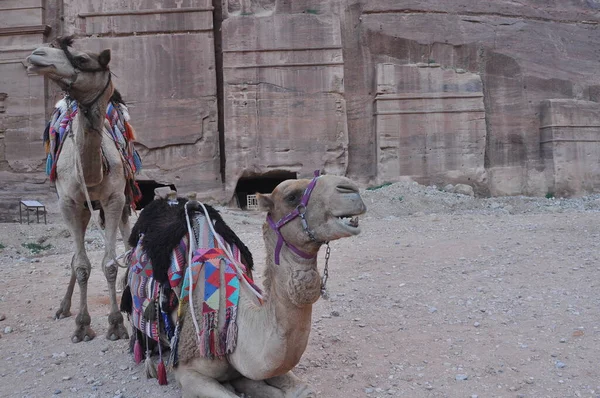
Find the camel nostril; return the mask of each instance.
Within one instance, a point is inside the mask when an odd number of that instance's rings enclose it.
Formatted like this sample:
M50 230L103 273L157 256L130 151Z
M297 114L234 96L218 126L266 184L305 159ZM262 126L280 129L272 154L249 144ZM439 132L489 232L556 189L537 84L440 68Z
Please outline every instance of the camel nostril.
M336 187L336 190L340 193L344 194L353 193L358 193L358 189L352 186L346 185L340 185Z
M32 54L35 55L44 56L46 55L46 51L42 49L38 49L34 50Z

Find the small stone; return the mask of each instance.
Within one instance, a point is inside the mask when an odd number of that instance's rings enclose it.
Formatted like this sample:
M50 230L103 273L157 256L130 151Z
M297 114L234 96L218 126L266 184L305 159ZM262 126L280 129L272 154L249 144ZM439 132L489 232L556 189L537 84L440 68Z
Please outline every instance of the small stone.
M4 328L4 334L9 334L13 332L13 328L9 326L8 326Z
M58 395L62 393L63 392L59 389L55 389L53 394L56 395Z
M566 364L560 361L556 361L555 364L556 368L557 368L561 369L566 367Z
M369 388L365 388L365 392L366 394L370 394L374 392L374 388L368 387Z
M6 318L5 314L0 314L0 321L4 321Z
M334 310L334 311L331 312L331 316L335 317L339 317L340 315L340 313L339 312Z
M71 380L72 376L66 376L62 377L62 380L65 381Z
M429 311L430 313L434 313L437 312L437 308L435 307L429 307Z
M561 338L560 341L560 343L566 343L566 339L565 338Z
M471 186L464 184L457 184L454 188L454 193L470 196L474 196L474 190Z
M480 322L474 322L473 326L477 328L478 327L481 325Z
M459 381L464 381L468 380L468 375L464 374L457 374L455 377L456 380Z

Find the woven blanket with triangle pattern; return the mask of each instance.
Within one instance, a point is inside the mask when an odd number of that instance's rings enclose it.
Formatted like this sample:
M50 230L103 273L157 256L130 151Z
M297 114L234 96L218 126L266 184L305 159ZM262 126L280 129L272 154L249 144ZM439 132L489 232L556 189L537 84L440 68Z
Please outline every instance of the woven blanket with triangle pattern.
M143 238L138 239L138 245L131 253L127 261L130 269L128 280L133 300L132 325L153 340L172 340L175 328L170 317L170 309L163 310L161 297L167 288L173 289L177 294L180 307L189 302L190 289L194 292L199 283L203 284L204 292L201 315L200 330L198 338L200 355L209 358L222 357L232 352L235 348L237 336L236 320L239 297L240 282L231 262L210 229L206 219L203 215L197 214L192 219L192 224L196 249L193 253L191 262L188 266L189 235L186 235L172 253L168 274L168 286L163 286L153 278L152 264L142 245ZM222 328L218 327L219 311L221 306L225 306L225 321ZM229 246L237 263L241 263L240 250L234 245ZM221 285L220 271L223 267L225 285ZM221 301L221 293L224 288L225 302ZM204 280L198 280L204 268ZM195 305L199 301L194 297Z

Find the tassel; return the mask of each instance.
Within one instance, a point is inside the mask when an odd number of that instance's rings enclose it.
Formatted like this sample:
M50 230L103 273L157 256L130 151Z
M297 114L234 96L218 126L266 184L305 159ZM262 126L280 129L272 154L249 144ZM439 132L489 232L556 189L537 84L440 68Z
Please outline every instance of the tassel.
M162 352L162 345L159 338L158 344L159 354L159 362L157 372L157 377L159 385L166 385L168 384L167 379L166 369L163 361Z
M53 162L52 163L52 158L51 154L48 154L46 162L46 175L50 176L49 175L51 174Z
M143 359L142 347L141 346L139 339L136 339L136 341L134 345L134 359L136 363L137 364L141 363Z
M145 368L146 376L148 379L153 378L157 378L157 370L155 365L150 357L150 353L148 350L146 353Z
M51 170L50 175L50 181L52 182L56 181L57 175L56 167L56 163L54 163Z
M157 372L157 376L159 385L166 385L168 384L166 370L164 363L161 358L159 362Z
M144 319L150 322L152 322L156 321L156 307L155 300L152 300L148 305L145 310L144 313Z

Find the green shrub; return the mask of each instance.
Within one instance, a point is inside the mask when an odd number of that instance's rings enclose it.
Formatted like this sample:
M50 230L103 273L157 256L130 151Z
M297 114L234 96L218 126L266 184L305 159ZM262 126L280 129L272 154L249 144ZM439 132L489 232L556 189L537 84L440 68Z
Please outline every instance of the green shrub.
M44 245L37 243L24 243L21 245L25 248L30 250L33 254L37 254L43 251L50 249L52 246L51 244L45 245Z

